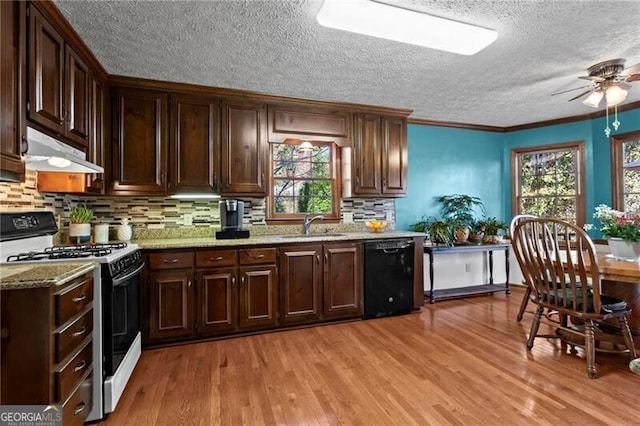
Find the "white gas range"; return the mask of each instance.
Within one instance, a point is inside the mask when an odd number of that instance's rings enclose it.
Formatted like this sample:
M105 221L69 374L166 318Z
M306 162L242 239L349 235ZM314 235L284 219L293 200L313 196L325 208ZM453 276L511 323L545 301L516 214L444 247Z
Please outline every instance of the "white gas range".
M58 230L52 212L22 212L18 213L0 213L0 263L26 262L30 263L84 261L100 262L101 267L94 270L94 315L93 362L94 366L93 385L93 407L86 421L98 420L114 410L141 354L141 338L139 318L139 301L141 273L144 265L137 245L122 242L66 246L53 246L53 236Z

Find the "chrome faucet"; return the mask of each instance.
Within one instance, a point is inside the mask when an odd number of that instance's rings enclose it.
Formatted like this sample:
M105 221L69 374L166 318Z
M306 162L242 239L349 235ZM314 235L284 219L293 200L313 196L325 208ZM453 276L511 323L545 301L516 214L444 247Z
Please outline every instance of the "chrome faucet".
M311 224L314 220L319 219L321 220L325 218L324 217L323 215L318 215L311 218L310 219L308 214L306 214L304 218L303 225L303 231L304 235L310 235L310 228Z

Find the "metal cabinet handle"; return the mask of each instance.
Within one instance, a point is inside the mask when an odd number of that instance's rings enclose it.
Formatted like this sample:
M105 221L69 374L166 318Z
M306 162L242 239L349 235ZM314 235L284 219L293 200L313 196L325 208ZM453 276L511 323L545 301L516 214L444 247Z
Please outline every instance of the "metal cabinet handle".
M76 416L82 412L85 409L86 405L84 402L79 404L78 404L74 410L73 415Z
M73 337L77 337L83 334L87 331L86 327L83 326L81 329L73 333Z
M192 282L193 281L189 280L187 285L188 289L191 289L192 283Z
M240 286L243 286L245 282L245 277L243 276L242 275L241 280Z
M232 289L235 285L236 279L233 277L231 279L231 283Z
M72 298L72 301L77 303L78 302L85 300L87 296L84 294L83 294L80 296Z
M22 138L21 155L25 155L28 153L29 147L29 143L26 137L23 136Z
M214 172L213 175L213 186L214 190L216 190L218 189L218 185L217 172Z
M164 183L164 177L165 173L164 170L161 170L160 173L160 182L163 183Z
M325 263L328 263L328 254L326 253L325 252L324 257Z
M73 371L76 372L80 371L85 368L87 364L86 360L82 360L76 367L74 367Z
M320 254L316 255L317 260L317 264L320 265L320 255L318 255Z
M174 263L174 264L178 262L179 260L176 258L172 260L171 261L167 259L164 260L163 263Z
M261 259L265 257L263 254L255 255L251 254L251 252L248 252L247 255L253 259Z
M213 258L214 257L210 257L209 260L215 262L223 260L223 257L221 256L220 256Z

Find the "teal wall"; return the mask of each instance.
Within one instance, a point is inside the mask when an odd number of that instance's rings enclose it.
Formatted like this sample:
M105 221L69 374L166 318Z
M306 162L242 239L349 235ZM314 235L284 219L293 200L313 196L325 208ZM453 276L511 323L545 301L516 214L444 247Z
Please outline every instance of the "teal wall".
M503 185L503 169L502 154L505 134L501 133L419 125L408 125L408 152L409 156L408 177L408 197L396 200L396 229L405 231L412 224L421 220L422 216L440 216L439 206L434 202L434 197L452 194L463 194L480 197L485 205L489 216L501 217L503 212L503 202L507 188Z
M517 148L583 140L585 144L586 215L589 220L597 204L611 204L611 167L610 142L603 132L607 121L603 117L595 119L506 133L480 131L410 124L408 128L409 174L407 198L396 199L396 229L405 230L424 216L439 216L438 206L433 200L435 196L458 193L481 197L486 206L488 215L497 217L508 222L511 217L511 172L510 161L511 149ZM640 130L640 108L619 114L620 128L612 134L621 134Z

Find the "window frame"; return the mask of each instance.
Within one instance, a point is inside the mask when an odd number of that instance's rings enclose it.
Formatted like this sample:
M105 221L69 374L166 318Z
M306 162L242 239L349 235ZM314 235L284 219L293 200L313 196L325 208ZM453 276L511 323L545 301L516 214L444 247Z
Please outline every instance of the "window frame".
M640 130L627 133L621 134L610 137L611 155L611 180L612 208L617 210L624 211L624 192L623 169L623 144L627 142L640 140Z
M579 155L576 163L577 169L576 175L577 191L575 196L576 208L576 225L582 227L586 222L585 169L584 140L575 141L532 146L520 148L512 148L511 151L511 203L512 217L521 214L520 207L521 192L520 171L520 164L519 157L526 154L547 152L568 151L574 151Z
M339 223L341 218L341 195L342 191L341 184L341 151L338 144L333 141L323 141L311 140L312 146L328 146L330 149L330 165L331 177L330 179L332 191L332 213L322 213L324 223ZM269 142L269 189L267 199L266 220L268 224L300 224L306 214L276 214L274 210L275 206L273 191L275 184L273 153L273 146L284 144L299 145L301 141L295 140L293 143L286 140L283 142Z

